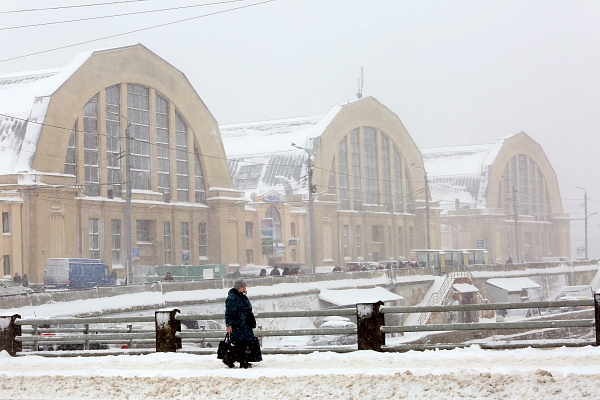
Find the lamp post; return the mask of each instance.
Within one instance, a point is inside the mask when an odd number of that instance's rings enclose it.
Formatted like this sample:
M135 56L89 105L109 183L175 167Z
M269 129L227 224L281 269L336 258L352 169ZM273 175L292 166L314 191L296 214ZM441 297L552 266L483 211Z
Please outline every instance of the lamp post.
M504 175L503 178L511 182L513 191L513 211L514 221L515 241L515 245L516 259L517 263L520 263L519 240L518 229L518 217L517 196L516 183L510 178Z
M125 240L124 245L126 253L126 284L131 284L132 275L132 255L131 232L131 199L132 195L131 186L132 183L131 178L131 146L130 127L131 125L126 117L119 113L112 113L126 120L125 137L125 198L124 225L124 231ZM108 109L107 107L107 112L112 112Z
M294 143L291 143L291 146L302 150L306 152L308 157L307 160L307 168L308 188L309 186L308 195L308 207L309 229L309 238L310 256L311 270L314 275L316 272L316 259L315 238L314 215L314 192L316 192L315 188L312 183L313 173L312 155L310 151L303 147L299 146Z
M431 250L430 235L430 210L429 193L429 189L428 176L427 172L424 168L412 163L413 166L423 170L424 172L425 193L426 211L426 238L427 250Z
M575 186L577 188L584 191L584 209L585 217L584 215L585 235L585 245L584 243L585 249L585 257L587 260L588 256L588 218L587 197L587 191L581 187Z

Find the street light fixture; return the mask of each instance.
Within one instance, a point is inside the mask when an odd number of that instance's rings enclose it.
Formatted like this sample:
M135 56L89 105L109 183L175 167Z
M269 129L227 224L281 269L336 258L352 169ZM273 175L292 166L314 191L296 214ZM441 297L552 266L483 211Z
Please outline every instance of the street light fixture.
M314 194L316 191L316 186L313 185L312 180L313 174L312 153L306 148L299 146L292 142L291 146L304 151L308 155L307 161L308 189L308 203L309 231L309 240L310 254L311 270L314 275L316 272L316 259L315 238L314 215Z

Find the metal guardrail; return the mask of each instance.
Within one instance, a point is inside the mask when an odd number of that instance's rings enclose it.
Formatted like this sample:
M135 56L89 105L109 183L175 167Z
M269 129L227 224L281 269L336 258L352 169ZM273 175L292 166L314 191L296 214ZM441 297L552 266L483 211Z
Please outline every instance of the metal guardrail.
M384 306L380 303L370 304L359 304L354 308L301 311L262 312L256 314L256 318L279 318L344 316L357 318L357 328L316 329L254 330L257 337L328 335L358 335L358 349L385 351L421 350L431 348L446 349L470 345L468 339L434 344L428 343L409 343L393 346L385 346L385 335L412 332L434 333L479 331L485 333L507 330L517 330L523 332L542 332L564 329L589 329L587 336L593 336L595 327L595 340L589 339L517 340L494 343L477 342L483 348L502 348L598 345L600 341L600 294L596 294L594 300L566 300L545 302L412 306ZM152 316L98 317L78 318L21 318L17 315L0 317L0 350L7 350L12 355L38 354L48 356L106 355L111 354L141 354L150 352L183 351L205 354L215 353L216 349L182 350L182 343L224 338L225 330L181 329L181 321L224 319L224 314L182 314L176 309L161 309ZM415 325L385 325L385 317L394 314L417 313L444 313L456 311L468 312L533 308L557 308L561 307L594 307L594 318L583 318L577 315L570 315L575 319L529 319L512 322L450 323ZM340 347L334 348L325 346L318 349L265 349L266 354L296 354L317 351L353 351L357 348ZM38 351L40 345L58 345L83 345L83 351ZM125 349L116 348L100 350L89 350L93 343L127 345ZM32 346L32 351L23 353L23 345ZM553 318L565 318L563 314L551 314ZM63 324L73 324L79 327L59 327ZM152 324L139 327L134 324Z

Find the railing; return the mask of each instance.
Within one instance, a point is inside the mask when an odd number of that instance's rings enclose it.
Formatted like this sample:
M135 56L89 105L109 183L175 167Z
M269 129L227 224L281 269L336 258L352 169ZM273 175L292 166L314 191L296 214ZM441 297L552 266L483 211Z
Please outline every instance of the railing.
M600 294L596 294L594 300L567 300L548 302L508 303L455 305L435 305L416 307L383 306L382 303L357 304L356 308L298 311L265 312L256 314L257 319L334 316L356 317L358 328L272 330L255 329L254 333L258 338L288 336L333 335L357 335L358 346L326 346L318 348L300 349L265 348L263 354L304 353L318 351L331 351L344 352L357 350L396 351L462 347L469 345L474 339L488 337L507 331L519 331L532 336L531 330L583 329L585 338L581 339L535 340L511 341L481 340L477 343L484 348L546 347L596 345L600 344ZM17 315L0 316L0 351L5 350L12 355L76 356L85 355L140 354L154 352L175 352L180 351L204 354L212 354L217 350L213 348L183 348L182 344L211 339L219 340L225 336L225 330L181 330L182 321L224 319L224 314L182 314L176 309L155 310L155 316L72 318L21 318ZM533 308L586 307L593 306L594 310L588 309L579 312L589 313L594 312L594 317L590 318L574 313L562 313L545 316L552 319L529 319L512 322L456 323L416 325L385 325L385 318L394 314L415 313L445 313L457 311L468 312ZM418 332L441 335L440 343L432 344L432 336L427 336L427 340L386 346L386 334L403 334L410 332ZM62 345L66 348L79 346L80 350L66 351L38 351L48 345ZM70 328L46 327L60 324L74 324L79 326ZM22 346L31 346L31 351L25 352ZM101 349L100 345L113 347ZM135 324L149 324L140 327Z
M451 286L456 278L461 277L467 277L472 281L473 278L471 272L466 270L464 271L458 271L452 272L446 276L446 278L443 283L439 290L430 297L426 306L441 305ZM422 312L419 321L420 325L426 324L432 312Z

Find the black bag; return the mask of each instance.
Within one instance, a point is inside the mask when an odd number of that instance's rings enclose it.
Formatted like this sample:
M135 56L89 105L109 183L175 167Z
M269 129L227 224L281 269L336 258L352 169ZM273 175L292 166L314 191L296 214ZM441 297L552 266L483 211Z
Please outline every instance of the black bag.
M222 360L224 364L229 364L234 362L235 358L235 352L234 354L235 346L231 342L229 333L227 333L224 340L220 341L218 347L217 354L217 358Z
M258 338L254 337L249 347L249 353L247 356L247 361L250 362L258 362L262 361L262 354L260 346L260 342Z
M248 325L251 329L255 329L257 326L256 320L254 315L251 310L250 312L249 310L247 318L247 323Z

